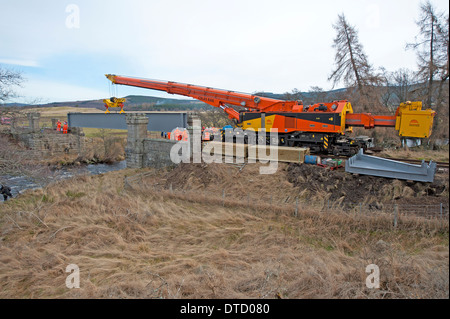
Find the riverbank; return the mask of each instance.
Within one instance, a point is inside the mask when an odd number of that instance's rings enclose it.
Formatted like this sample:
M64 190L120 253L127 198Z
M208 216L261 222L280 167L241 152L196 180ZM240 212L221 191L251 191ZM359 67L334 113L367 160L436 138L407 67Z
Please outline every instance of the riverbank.
M126 168L126 160L110 163L102 163L86 164L59 166L50 167L45 177L37 179L27 175L0 175L1 184L8 185L11 189L13 198L18 196L30 190L40 189L60 180L72 178L77 176L88 175L95 175L102 174L113 171L121 170ZM0 198L0 202L1 204L4 198Z
M43 154L40 155L30 150L21 143L12 139L6 134L0 134L0 184L10 186L14 197L28 189L41 188L57 180L85 174L98 174L113 170L122 169L126 167L124 152L119 146L114 152L105 152L105 148L99 140L90 141L91 143L90 151L83 154L72 154L60 153L50 156Z

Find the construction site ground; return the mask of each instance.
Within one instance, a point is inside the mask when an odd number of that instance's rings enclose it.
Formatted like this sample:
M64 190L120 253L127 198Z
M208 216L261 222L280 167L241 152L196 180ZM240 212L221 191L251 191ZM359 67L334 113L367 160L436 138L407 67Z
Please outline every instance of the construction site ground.
M317 207L331 206L349 211L362 205L381 210L383 206L395 204L402 205L416 205L421 206L442 204L448 210L449 188L449 176L446 170L439 171L435 174L434 183L417 182L346 173L343 167L333 170L328 167L306 164L296 164L278 163L277 173L265 175L259 173L261 164L232 165L211 163L213 164L182 164L173 170L156 173L145 177L144 181L150 185L167 189L197 192L206 196L233 198L237 200L264 202L268 204L293 203L297 200L301 203Z
M350 204L360 201L372 202L395 201L436 203L448 200L448 174L438 174L433 185L353 175L306 164L279 164L278 172L271 175L259 175L260 164L237 165L221 164L182 164L173 169L128 169L92 176L79 176L51 184L43 189L30 191L1 205L0 224L0 298L309 298L448 298L448 220L402 217L395 228L390 214L360 214L351 212ZM380 289L366 288L366 266L377 263L381 270ZM66 266L76 264L80 270L80 289L69 289L66 285ZM323 208L328 199L339 200L347 210L337 207L324 212ZM300 198L299 210L294 215L295 198Z

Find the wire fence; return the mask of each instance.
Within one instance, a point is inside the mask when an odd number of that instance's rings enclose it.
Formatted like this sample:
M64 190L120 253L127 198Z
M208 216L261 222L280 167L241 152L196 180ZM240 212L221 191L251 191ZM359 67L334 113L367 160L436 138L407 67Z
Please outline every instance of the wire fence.
M334 201L325 199L321 202L314 202L298 196L287 195L282 197L272 195L267 197L252 195L248 193L239 195L229 192L224 188L220 190L211 191L206 188L192 189L178 188L172 184L162 183L150 184L145 182L145 175L154 173L146 173L125 178L124 183L125 188L145 192L152 192L164 195L167 194L184 198L190 201L220 205L229 207L232 206L236 207L259 208L288 211L297 217L300 211L307 209L314 209L322 213L333 213L352 214L358 216L371 216L380 215L387 216L392 219L393 226L396 227L403 217L440 221L442 226L448 227L449 215L449 206L448 202L444 202L436 204L418 205L408 204L382 203L370 204L361 202L359 203L347 203L340 201Z

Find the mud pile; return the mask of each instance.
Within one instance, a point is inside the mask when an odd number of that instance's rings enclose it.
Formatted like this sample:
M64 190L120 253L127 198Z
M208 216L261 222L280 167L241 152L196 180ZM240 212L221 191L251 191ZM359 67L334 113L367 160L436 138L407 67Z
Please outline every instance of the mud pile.
M448 174L436 174L434 182L430 183L416 182L393 179L364 175L350 174L345 172L343 168L336 170L310 165L291 164L287 169L287 178L293 185L301 190L306 190L304 195L313 197L318 194L322 194L327 197L331 201L337 201L347 204L369 203L385 202L383 203L394 202L400 204L414 204L418 205L433 204L437 204L443 202L448 202Z

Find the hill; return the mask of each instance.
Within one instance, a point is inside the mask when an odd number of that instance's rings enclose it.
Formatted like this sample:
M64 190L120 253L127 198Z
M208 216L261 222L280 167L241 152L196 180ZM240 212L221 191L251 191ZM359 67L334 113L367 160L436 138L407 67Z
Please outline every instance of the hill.
M138 109L143 110L173 110L177 109L182 110L189 110L198 109L206 106L207 105L196 100L189 99L176 99L155 97L151 96L131 95L125 96L126 100L126 107L130 110ZM59 107L82 108L92 108L101 110L105 110L104 103L101 98L97 100L83 100L73 101L53 102L45 104L35 105L31 105L20 103L7 103L3 106L10 107L21 107L44 108Z

